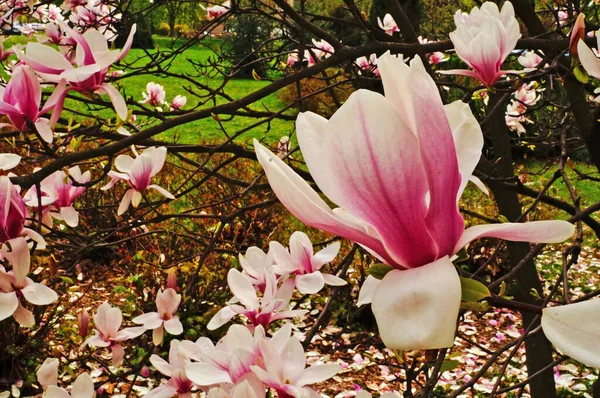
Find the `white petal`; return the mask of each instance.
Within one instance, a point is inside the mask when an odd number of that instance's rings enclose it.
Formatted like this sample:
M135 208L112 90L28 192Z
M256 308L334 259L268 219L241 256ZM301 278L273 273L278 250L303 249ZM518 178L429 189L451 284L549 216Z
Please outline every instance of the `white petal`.
M375 291L381 282L382 281L370 275L368 275L360 289L357 305L359 307L366 304L370 304L372 302Z

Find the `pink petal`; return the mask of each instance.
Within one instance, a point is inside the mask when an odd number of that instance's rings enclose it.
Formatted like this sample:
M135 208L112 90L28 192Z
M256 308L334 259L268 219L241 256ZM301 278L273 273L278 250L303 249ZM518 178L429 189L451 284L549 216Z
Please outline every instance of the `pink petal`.
M22 306L22 305L19 301L17 310L13 314L14 319L18 322L21 326L29 328L35 326L35 319L33 313Z
M121 53L117 60L118 61L124 58L130 50L133 42L133 38L136 32L137 25L133 24L130 31L129 35L121 51Z
M173 367L166 361L154 353L150 358L150 361L155 368L162 374L166 376L171 377L173 372Z
M334 275L328 274L322 274L325 281L325 284L332 286L343 286L347 284L348 283L344 280Z
M17 52L20 59L37 72L39 72L47 74L58 75L64 71L73 68L73 67L64 55L49 46L34 42L28 42L26 48L26 55L21 52Z
M181 322L177 316L176 316L171 319L167 321L164 322L164 327L166 331L170 334L175 336L179 335L184 332L183 331L183 326Z
M194 383L200 386L204 386L217 385L221 383L231 383L232 381L228 372L209 364L201 363L192 363L185 366L186 377Z
M8 318L12 316L17 309L19 305L19 300L15 292L0 292L0 321Z
M511 241L542 243L560 243L570 238L574 233L574 225L565 221L552 220L548 221L538 221L523 223L510 223L494 224L476 225L465 230L463 235L454 248L454 254L470 242L481 237L490 237L503 239Z
M36 120L34 124L38 133L43 140L48 143L52 143L54 134L51 127L50 128L49 122L47 119L41 118L37 120Z
M164 336L164 327L162 323L159 327L154 329L152 335L153 344L156 346L160 346L162 344Z
M155 329L163 324L163 320L157 312L153 312L144 314L136 317L131 321L137 324L141 324L147 329Z
M453 343L461 298L461 286L458 274L448 257L444 257L427 265L409 270L393 270L388 273L376 288L372 303L372 309L376 319L380 335L384 343L388 348L404 350L421 350L451 347Z
M128 113L128 109L125 100L119 91L115 87L110 84L106 83L101 86L102 87L97 88L95 92L101 94L107 94L109 97L117 114L121 120L127 120Z
M16 284L20 287L25 286L25 281L30 269L30 251L26 239L22 237L18 237L10 240L6 243L12 248L10 252L5 250L4 254L9 263L12 265Z
M302 372L302 376L294 383L298 386L304 386L309 385L327 380L334 376L340 369L340 365L336 364L327 364L323 365L315 365L310 367L306 369Z
M47 358L42 365L41 365L36 374L38 383L42 386L43 390L46 390L49 386L53 385L57 385L59 361L57 358Z
M78 225L79 219L79 214L76 209L72 206L68 206L70 207L61 207L60 209L60 213L62 217L66 224L73 228L74 228Z
M318 270L325 264L330 262L335 259L340 249L341 244L339 241L332 244L321 250L314 255L312 259L312 266L314 270Z
M260 305L254 288L249 280L242 273L233 268L229 270L227 280L230 289L234 295L240 302L243 305L248 309L257 309Z
M111 346L112 358L112 364L114 367L118 367L122 362L124 358L124 349L121 345L117 344Z
M174 385L167 383L153 389L144 395L144 397L149 398L170 398L176 396L178 389ZM183 395L178 395L181 397Z

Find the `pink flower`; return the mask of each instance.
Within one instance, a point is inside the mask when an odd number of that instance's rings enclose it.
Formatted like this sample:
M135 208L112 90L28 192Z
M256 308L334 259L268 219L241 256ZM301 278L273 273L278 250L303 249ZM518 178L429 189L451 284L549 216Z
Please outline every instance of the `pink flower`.
M266 286L263 295L259 298L255 289L250 280L239 271L233 268L228 271L228 284L237 302L224 307L216 313L207 326L208 330L215 330L227 323L235 316L239 314L247 318L249 325L253 327L261 325L266 326L277 320L295 317L305 314L308 311L302 310L288 310L289 304L293 291L293 280L288 280L278 289L276 279L271 275L267 275Z
M37 248L44 249L46 245L43 237L36 232L28 228L24 228L25 221L27 214L24 201L21 197L16 186L13 185L8 176L0 176L0 209L0 243L6 243L22 237L28 237L37 243Z
M298 142L311 175L322 192L340 207L332 210L311 187L286 164L259 143L254 142L258 159L265 171L273 190L285 207L306 224L356 241L365 247L381 261L395 268L380 281L375 280L363 302L371 301L381 337L388 347L409 350L447 347L452 346L461 295L460 280L450 258L470 241L485 236L521 241L560 242L572 236L574 226L564 221L547 221L519 224L477 225L466 230L458 208L458 201L480 157L483 141L482 132L468 105L458 101L444 107L434 81L427 73L419 57L414 58L409 66L387 53L377 60L386 96L364 90L353 93L343 106L328 120L309 112L300 114L296 123Z
M178 110L182 109L185 105L187 101L186 97L181 95L177 95L172 99L171 106L170 106L172 110Z
M54 385L49 386L44 397L49 398L94 398L96 394L93 381L91 377L87 373L83 373L78 376L73 385L70 394L65 390Z
M518 61L523 67L528 68L536 68L543 60L543 58L538 55L535 51L525 51L520 57L519 55Z
M110 347L113 356L112 360L113 366L119 366L123 359L124 355L124 349L119 343L126 340L138 337L146 330L144 327L131 327L118 331L122 323L122 314L120 309L113 307L105 301L98 309L94 317L94 326L96 331L95 335L89 338L82 344L81 349L88 345L99 347Z
M264 362L264 366L253 365L249 367L255 375L266 385L276 390L279 397L296 397L315 396L314 390L305 386L326 380L332 377L338 372L340 367L338 364L315 365L305 369L306 361L305 354L302 345L298 339L293 336L288 339L280 350L279 350L267 341L260 341L260 349Z
M563 10L557 12L558 17L559 25L564 25L568 22L569 16L569 14L565 11L561 11Z
M169 199L176 199L173 195L162 187L154 184L150 184L152 178L159 173L163 166L166 158L167 149L164 147L152 147L145 149L143 153L134 159L127 155L119 155L115 160L115 166L120 172L110 171L107 175L112 178L108 184L100 189L105 190L112 188L117 181L125 181L132 187L125 193L117 211L118 216L122 214L128 209L130 204L137 208L142 198L141 193L148 188L154 189Z
M68 81L70 89L86 94L96 93L108 95L118 116L123 120L127 119L128 110L124 99L115 87L105 82L106 76L112 64L124 58L130 50L137 25L133 25L131 31L123 49L110 51L105 36L96 29L88 29L83 35L64 23L60 23L61 28L77 43L75 62L76 67L61 53L46 45L30 41L26 47L26 52L16 51L21 60L47 81L52 82Z
M176 293L174 289L169 288L164 291L158 292L156 300L157 312L152 312L141 315L131 320L137 324L142 324L146 330L153 330L153 344L159 346L162 342L165 329L170 335L180 335L183 331L183 327L179 319L175 314L181 301L181 295Z
M65 82L61 80L51 96L47 101L44 107L40 110L42 95L41 86L37 77L30 68L20 64L14 71L9 82L5 88L0 88L0 94L3 98L0 102L0 114L5 114L8 118L11 124L0 124L0 127L4 127L9 126L23 132L29 132L29 127L26 122L29 121L35 125L36 129L44 141L51 143L53 139L52 127L58 119L62 110L64 101L66 95ZM49 120L42 117L51 110L53 110L52 118Z
M240 252L239 258L239 262L244 274L248 279L259 291L264 293L267 285L268 279L271 277L275 279L275 272L273 268L274 262L272 251L266 254L258 247L253 246L248 248L244 257Z
M12 267L12 270L7 272L0 268L0 320L13 316L18 323L26 327L31 327L36 323L32 312L24 308L19 300L22 295L28 302L34 305L48 305L54 302L58 299L58 295L50 288L42 284L33 282L30 278L26 278L30 270L30 253L26 238L20 237L11 240L4 244L2 250L3 255Z
M169 362L166 361L154 354L150 357L150 361L155 368L162 374L170 378L167 383L160 386L143 395L148 398L163 398L175 396L177 393L180 398L191 398L192 396L190 392L195 385L187 377L185 371L185 365L191 362L180 346L180 341L176 340L172 340L170 344L169 355Z
M376 66L377 58L376 54L371 54L368 59L364 56L356 59L355 62L359 67L362 71L371 72L377 76L379 76L379 72Z
M472 70L454 70L440 72L448 74L457 74L472 77L477 79L487 86L492 86L505 74L512 71L501 71L502 64L506 58L514 49L518 40L521 36L518 22L514 15L514 10L510 1L506 1L500 11L495 3L487 1L480 8L474 7L465 22L462 16L455 15L456 30L450 33L450 38L454 45L457 54Z
M146 87L146 92L143 92L142 95L144 99L141 103L150 105L155 107L159 107L165 103L165 99L166 93L163 86L153 82L149 82Z
M207 12L208 19L211 20L215 19L221 16L229 11L230 7L230 1L228 0L226 1L220 5L215 5L205 8Z
M339 251L340 247L340 242L336 242L328 246L314 255L313 246L308 236L304 232L295 231L290 238L290 247L289 251L278 242L270 242L270 250L275 260L274 271L279 275L286 275L290 274L294 276L295 286L301 294L315 294L322 290L325 284L336 286L342 286L347 282L336 276L319 272L324 265L334 259Z
M45 392L49 386L56 386L58 381L58 374L59 360L56 358L46 358L44 362L40 367L36 373L38 382L41 386Z
M385 14L383 21L378 16L377 18L378 24L381 29L385 31L385 33L391 36L394 32L399 32L399 29L393 17L389 14Z
M295 51L290 53L289 52L286 62L286 66L290 67L294 65L299 59L299 55L297 51Z
M312 41L316 49L317 50L313 50L315 54L318 59L322 59L330 57L334 52L334 48L331 44L324 40L316 41L314 38Z

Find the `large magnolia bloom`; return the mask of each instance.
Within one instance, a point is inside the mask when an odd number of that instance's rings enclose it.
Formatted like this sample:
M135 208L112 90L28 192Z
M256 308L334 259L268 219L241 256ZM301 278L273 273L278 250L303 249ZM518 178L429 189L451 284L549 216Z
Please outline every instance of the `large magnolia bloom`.
M501 67L505 59L514 49L518 40L521 36L518 22L515 17L513 7L510 1L506 1L500 11L494 2L484 2L480 8L474 7L466 20L463 13L455 15L456 30L450 33L450 38L454 45L457 56L474 70L455 70L440 72L443 73L459 74L479 79L485 86L492 86L505 74L513 71L502 71Z
M400 349L432 349L452 346L461 297L460 280L450 258L470 241L485 236L521 241L560 242L570 237L575 229L565 221L549 221L479 225L466 230L458 208L458 201L480 157L483 144L482 132L468 105L459 101L443 106L437 87L417 56L409 66L388 53L377 60L386 96L360 89L328 120L309 112L300 114L296 124L299 144L309 170L320 190L339 207L332 210L311 187L282 160L255 141L256 153L274 191L282 203L305 224L357 241L383 262L396 268L372 289L372 305L382 339L388 347Z

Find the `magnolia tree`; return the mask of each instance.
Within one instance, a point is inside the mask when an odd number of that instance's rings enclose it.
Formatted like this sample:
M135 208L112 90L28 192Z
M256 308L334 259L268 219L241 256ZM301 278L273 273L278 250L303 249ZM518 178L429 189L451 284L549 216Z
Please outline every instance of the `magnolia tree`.
M130 51L137 31L128 21L150 16L161 2L64 1L2 1L1 8L6 25L22 23L25 39L1 49L4 69L0 108L3 143L0 156L0 336L0 391L6 396L43 394L48 397L141 396L152 397L317 397L334 392L346 397L370 398L367 380L356 372L349 389L335 388L350 366L338 354L352 347L356 367L370 357L391 375L386 388L369 388L382 397L502 395L550 397L567 384L559 366L576 365L570 376L589 380L576 388L591 396L600 361L600 306L597 268L587 269L580 257L600 233L595 214L600 205L576 191L574 178L598 182L570 159L585 153L593 167L600 168L600 146L594 109L600 69L594 21L584 15L598 15L596 4L508 1L455 11L451 30L416 30L398 0L389 0L375 27L354 0L343 1L347 19L342 21L284 0L202 3L207 22L168 48ZM214 29L243 14L269 19L275 27L268 41L233 63L211 36ZM513 160L542 150L552 176L539 185ZM497 332L490 347L482 331L468 325L501 313L509 315L510 336ZM236 74L258 62L270 64L269 76L254 75L256 85L249 92L236 88ZM332 22L345 24L360 32L362 45L348 46L332 29ZM336 335L327 344L333 351L316 362L304 351L318 347L322 327ZM347 336L354 323L367 323L371 312L374 319L368 344ZM209 59L191 59L185 50L202 47L214 52ZM546 273L544 257L558 251L558 272ZM185 144L168 133L185 127L195 132ZM26 22L44 23L44 31L34 31ZM128 287L112 285L115 278L128 281ZM516 366L521 374L517 380L508 374ZM224 41L245 33L229 31ZM142 78L144 90L131 90ZM135 390L143 378L148 388ZM477 361L468 353L479 349Z

